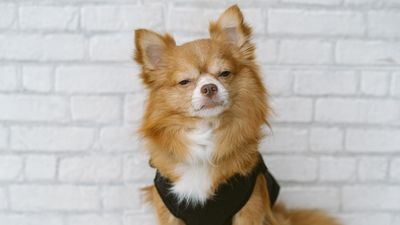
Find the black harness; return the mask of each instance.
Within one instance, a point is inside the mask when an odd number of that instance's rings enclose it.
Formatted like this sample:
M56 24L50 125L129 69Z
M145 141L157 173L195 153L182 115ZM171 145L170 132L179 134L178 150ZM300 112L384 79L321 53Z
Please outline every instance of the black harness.
M204 205L196 204L179 203L175 194L171 192L172 184L168 179L160 175L161 174L157 171L154 181L155 186L165 205L174 216L184 221L188 225L231 225L233 216L247 203L253 191L256 181L256 179L259 174L264 174L267 184L271 208L279 195L280 186L274 178L269 172L260 154L260 158L258 163L248 176L243 176L239 174L234 175L225 183L220 185L213 196L206 201Z

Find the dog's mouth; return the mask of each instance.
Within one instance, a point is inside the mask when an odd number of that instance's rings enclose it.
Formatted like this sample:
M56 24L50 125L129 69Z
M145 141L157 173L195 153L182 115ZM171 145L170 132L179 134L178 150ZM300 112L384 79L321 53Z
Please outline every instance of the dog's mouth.
M221 106L223 106L223 102L221 101L217 101L209 100L205 102L199 109L200 110L207 109L211 109Z
M226 108L228 105L228 101L215 98L217 99L204 99L196 106L198 107L193 107L193 112L195 116L204 117L211 117L216 116L223 112Z

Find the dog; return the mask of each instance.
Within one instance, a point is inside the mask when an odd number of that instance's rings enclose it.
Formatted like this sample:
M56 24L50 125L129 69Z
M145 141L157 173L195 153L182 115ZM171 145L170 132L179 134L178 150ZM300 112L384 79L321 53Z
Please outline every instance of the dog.
M276 195L279 190L279 186L268 171L263 162L258 149L259 143L263 137L262 128L268 121L271 111L268 101L268 95L261 78L261 73L255 58L255 47L251 40L251 27L246 23L238 6L234 5L225 10L217 21L209 23L210 38L197 40L178 46L170 34L162 35L146 29L135 30L135 54L134 58L141 68L140 75L144 85L149 90L143 119L139 132L142 136L150 159L150 164L158 170L154 184L143 189L146 200L154 207L160 225L339 225L337 221L322 212L313 210L288 210L281 204L275 204Z

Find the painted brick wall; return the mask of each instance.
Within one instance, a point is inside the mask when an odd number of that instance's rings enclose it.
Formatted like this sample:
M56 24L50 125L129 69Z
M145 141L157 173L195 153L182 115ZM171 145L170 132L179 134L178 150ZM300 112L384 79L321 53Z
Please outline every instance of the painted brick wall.
M133 30L142 27L171 32L179 43L201 37L207 37L207 23L235 1L129 0L1 0L0 5L0 225L149 225L155 223L150 210L140 204L138 188L151 182L153 171L147 167L147 159L135 132L143 111L144 91L137 76L138 68L131 62ZM265 82L269 89L275 113L273 120L273 133L262 143L261 148L271 169L283 186L281 198L291 207L315 207L325 209L338 216L349 225L400 225L400 0L241 0L240 4L249 22L253 25L258 49L258 60L263 67Z

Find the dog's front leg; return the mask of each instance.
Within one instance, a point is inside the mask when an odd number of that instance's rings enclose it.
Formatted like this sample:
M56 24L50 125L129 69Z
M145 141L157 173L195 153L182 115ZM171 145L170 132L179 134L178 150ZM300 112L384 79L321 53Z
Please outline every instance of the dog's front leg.
M171 214L170 214L168 210L167 211L166 213L164 209L161 211L157 210L158 222L159 225L185 225L185 224L182 220L178 219Z
M259 175L257 178L256 184L253 192L249 200L243 208L234 216L233 221L233 225L278 225L278 223L274 217L271 208L269 204L269 197L267 192L267 188L265 179L263 175Z
M145 198L145 200L152 205L156 212L157 217L158 225L185 225L183 221L173 216L164 204L155 187L154 186L150 186L141 190L143 191Z

